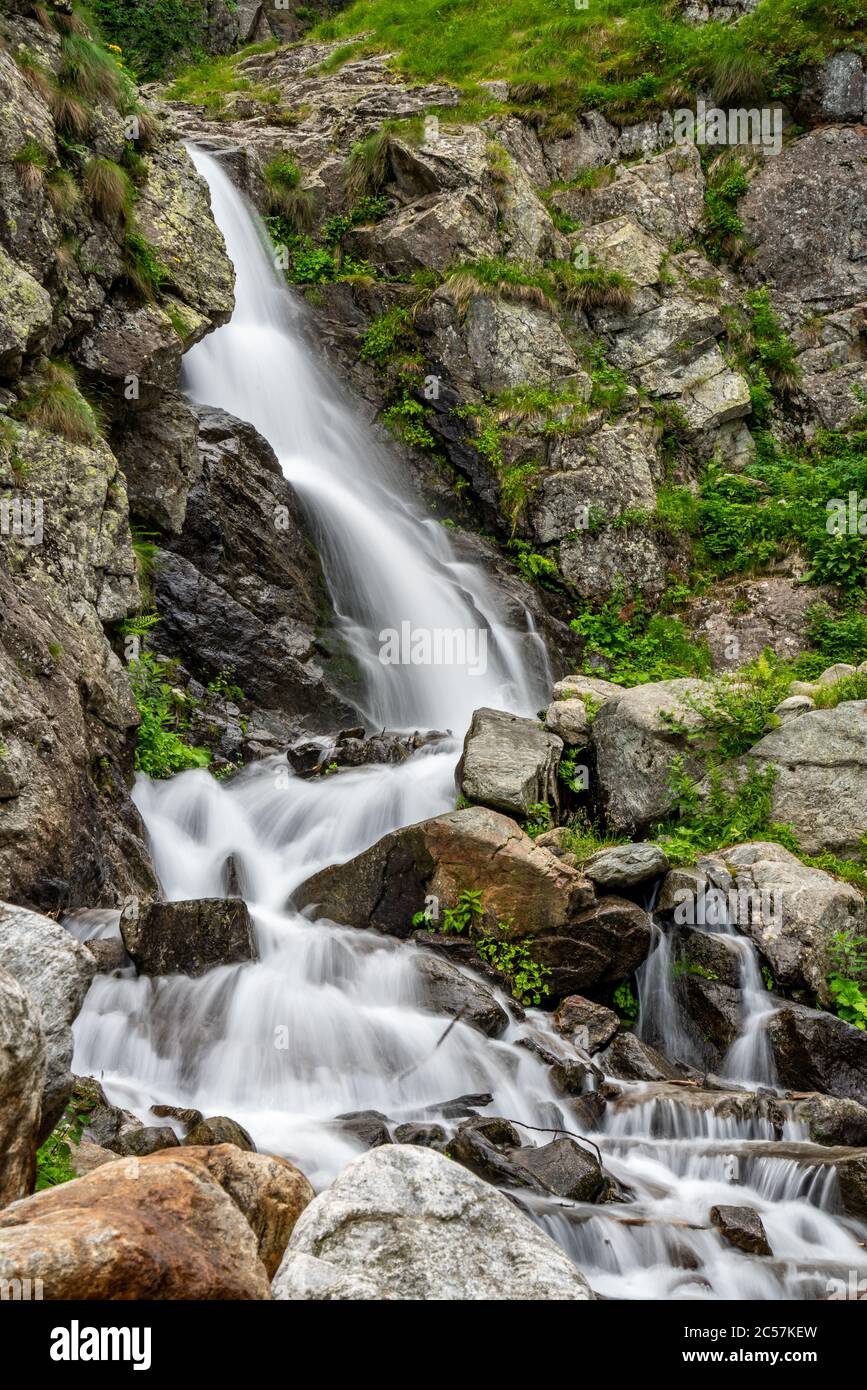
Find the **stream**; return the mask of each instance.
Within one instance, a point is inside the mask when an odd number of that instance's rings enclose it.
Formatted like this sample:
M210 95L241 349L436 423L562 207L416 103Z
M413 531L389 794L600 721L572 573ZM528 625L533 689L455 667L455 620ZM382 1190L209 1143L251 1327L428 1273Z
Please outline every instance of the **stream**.
M186 355L186 388L192 397L251 421L271 444L306 513L344 640L364 678L363 715L372 729L450 731L399 766L373 766L307 782L287 773L286 759L265 759L223 784L199 769L160 783L138 776L135 791L164 895L170 901L227 894L230 859L256 925L260 960L213 970L203 977L136 978L134 970L96 977L76 1026L75 1072L100 1078L110 1100L154 1124L149 1106L162 1102L230 1116L249 1129L260 1149L289 1157L321 1189L360 1149L333 1119L343 1112L376 1109L395 1123L424 1119L456 1126L442 1109L457 1096L489 1091L494 1098L485 1113L540 1127L579 1130L571 1100L555 1090L546 1066L519 1041L530 1027L556 1040L548 1015L534 1010L495 1041L459 1021L437 1047L451 1019L426 1009L416 948L288 911L291 890L319 869L355 856L389 831L455 807L454 769L473 710L485 705L532 716L549 698L551 680L544 648L530 618L512 627L492 579L454 552L448 530L425 515L392 461L319 365L305 338L305 312L276 273L264 231L215 158L193 148L237 274L235 315ZM670 1086L621 1081L622 1097L607 1107L603 1131L590 1135L630 1200L598 1206L532 1200L532 1216L564 1247L600 1295L617 1299L682 1298L784 1299L826 1296L829 1278L867 1274L866 1229L840 1216L836 1180L794 1124L786 1129L784 1152L773 1154L774 1130L760 1115L739 1121L683 1104ZM769 1007L752 945L729 929L732 949L739 951L745 1016L742 1034L726 1060L725 1078L752 1090L775 1083L762 1021ZM670 941L659 926L642 976L639 1035L688 1064L691 1046L671 986ZM486 633L486 668L382 664L381 633L402 626ZM725 1243L707 1221L713 1204L753 1205L762 1217L775 1256L751 1259ZM75 928L83 935L115 933L118 914L85 914Z

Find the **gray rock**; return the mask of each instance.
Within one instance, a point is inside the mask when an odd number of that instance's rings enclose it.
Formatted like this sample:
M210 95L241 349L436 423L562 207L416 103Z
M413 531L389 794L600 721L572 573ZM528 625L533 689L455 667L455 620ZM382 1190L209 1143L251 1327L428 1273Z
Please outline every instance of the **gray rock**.
M602 890L611 890L633 887L664 875L669 867L668 857L658 844L640 842L616 846L598 852L590 857L583 866L584 874Z
M73 1089L73 1077L70 1068L73 1050L72 1024L79 1013L95 971L95 963L90 953L67 931L51 919L6 903L0 903L0 967L16 977L40 1009L46 1050L46 1065L41 1106L40 1142L48 1135L62 1115Z
M476 298L471 302L466 319L466 347L479 387L482 391L495 393L511 387L546 384L554 379L572 376L580 370L578 360L553 313L524 303L516 304L504 299Z
M686 146L670 150L637 164L611 166L611 179L588 189L574 188L555 193L551 202L585 227L625 215L666 243L696 235L702 226L704 182L698 148Z
M848 119L859 119L864 112L865 98L865 75L861 56L853 52L842 51L831 54L825 61L820 72L821 105L823 114L834 121L844 121Z
M540 934L534 937L532 951L533 958L552 971L546 982L549 987L549 1002L556 1003L570 995L623 981L636 970L648 955L651 939L651 918L635 903L613 896L606 896L555 932Z
M689 606L689 626L699 640L707 641L715 671L734 670L758 657L769 647L781 658L795 659L808 645L809 612L812 606L829 596L828 591L808 586L786 577L769 577L742 582L694 599Z
M456 966L438 956L423 953L414 961L415 973L419 983L418 995L421 1006L434 1012L456 1018L492 1037L500 1036L509 1024L508 1015L489 990Z
M760 1216L753 1208L737 1206L714 1206L710 1212L711 1224L718 1228L723 1239L729 1244L751 1255L767 1256L773 1254Z
M589 719L586 706L583 700L577 698L564 700L555 700L549 705L545 719L546 727L566 744L572 746L583 746L589 732Z
M833 1015L789 1002L768 1020L767 1029L781 1084L793 1089L814 1090L867 1105L867 1034Z
M400 1144L419 1145L423 1147L439 1148L443 1146L446 1140L446 1131L442 1126L435 1124L406 1123L397 1127L394 1132L394 1142Z
M140 1157L179 1145L179 1140L170 1126L142 1126L141 1128L133 1130L124 1138L117 1151L124 1156Z
M685 734L701 727L701 716L685 702L684 697L702 695L710 689L704 682L691 678L642 685L622 692L618 700L604 705L593 721L592 732L596 752L599 787L606 817L616 828L631 832L644 830L668 814L674 805L669 780L673 758L679 754L684 755L686 770L695 777L700 765L697 755L690 751ZM673 719L679 727L674 731L667 719Z
M185 974L195 976L218 966L254 960L258 954L252 920L245 904L241 900L213 898L182 902L156 903L142 908L137 917L124 916L120 923L125 947L140 974L149 975Z
M341 1130L355 1138L367 1149L392 1143L388 1119L383 1113L373 1110L354 1112L347 1112L336 1117Z
M310 1271L296 1267L297 1255L314 1257L334 1270L334 1282L349 1280L352 1289L358 1280L377 1289L379 1298L418 1300L586 1300L593 1297L586 1281L564 1253L503 1195L455 1163L430 1150L411 1146L389 1146L370 1151L350 1164L331 1187L314 1200L298 1220L271 1289L276 1300L347 1296L346 1291L326 1293L311 1287Z
M9 972L0 968L0 1207L27 1195L32 1188L42 1115L41 1110L46 1061L45 1045L39 1009L24 986Z
M532 805L541 803L558 804L557 770L563 745L559 738L543 730L535 721L489 709L479 709L473 716L456 774L457 786L467 799L514 815L525 816Z
M630 1032L624 1032L617 1035L605 1050L597 1053L596 1062L606 1075L625 1080L658 1082L678 1079L683 1075L682 1071L670 1063L657 1051Z
M772 793L772 819L791 826L803 851L815 855L826 849L844 858L856 858L860 852L860 843L867 827L867 700L843 702L836 707L809 711L766 735L735 768L736 777L744 776L750 761L761 769L772 765L778 770Z
M185 1146L231 1144L245 1151L255 1152L256 1147L251 1136L240 1124L226 1116L210 1116L194 1125L188 1132L184 1141Z

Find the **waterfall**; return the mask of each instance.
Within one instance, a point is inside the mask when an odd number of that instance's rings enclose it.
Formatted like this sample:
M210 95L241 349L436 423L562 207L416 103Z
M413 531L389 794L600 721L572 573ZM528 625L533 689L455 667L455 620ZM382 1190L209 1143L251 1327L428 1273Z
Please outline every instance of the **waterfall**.
M496 1041L429 1008L416 947L287 911L287 896L312 872L356 855L389 831L453 808L459 742L474 709L488 704L532 715L548 697L550 680L544 653L529 619L509 625L495 588L481 569L458 558L446 530L424 514L378 439L359 422L305 343L303 310L277 277L264 231L215 159L193 149L237 273L237 306L231 321L194 348L186 358L186 386L192 397L250 420L271 443L306 512L342 634L364 678L364 714L372 727L450 729L454 736L425 747L400 766L363 768L308 782L288 774L286 759L268 758L223 783L199 769L159 783L140 776L134 789L165 898L173 900L225 894L227 861L231 857L256 926L259 960L215 969L203 977L136 978L133 969L96 977L75 1027L75 1071L100 1078L110 1099L153 1124L152 1104L168 1103L231 1116L250 1130L259 1148L292 1158L318 1188L328 1183L361 1146L335 1119L345 1112L376 1108L394 1123L424 1119L455 1127L447 1102L470 1093L492 1093L486 1113L534 1126L579 1130L572 1101L555 1090L547 1068L524 1043L530 1030L558 1045L549 1017L531 1009ZM675 1099L655 1100L652 1088L617 1082L631 1107L610 1109L594 1141L631 1200L601 1205L533 1203L533 1215L569 1252L601 1294L618 1298L820 1297L830 1270L867 1271L863 1229L836 1216L833 1173L765 1152L750 1159L748 1144L769 1141L768 1127L705 1114L690 1125ZM380 660L381 633L409 627L486 633L486 667L387 665ZM744 1201L761 1212L778 1260L747 1261L708 1226L710 1205ZM657 932L658 955L642 977L643 1025L672 1044L677 1025L668 991L668 942ZM80 915L69 925L81 938L116 933L117 922L101 912Z

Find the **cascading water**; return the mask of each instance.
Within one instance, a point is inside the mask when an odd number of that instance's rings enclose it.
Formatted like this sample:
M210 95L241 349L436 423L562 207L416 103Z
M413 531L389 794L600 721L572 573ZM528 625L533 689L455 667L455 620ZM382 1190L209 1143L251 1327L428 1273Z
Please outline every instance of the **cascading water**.
M421 514L386 456L337 395L304 346L302 312L277 278L259 225L214 159L194 150L194 161L210 185L214 210L238 275L233 320L191 351L186 361L191 395L254 423L273 446L305 509L343 634L364 678L364 713L374 728L451 729L456 736L425 747L401 766L365 768L308 783L288 775L285 759L266 759L224 784L197 770L158 784L140 776L135 791L165 897L174 900L225 894L230 858L256 923L260 960L210 971L204 978L138 979L132 971L97 976L76 1026L75 1070L101 1078L109 1097L152 1123L151 1105L166 1102L230 1115L249 1128L260 1147L293 1158L317 1186L327 1183L360 1147L334 1119L349 1110L380 1109L392 1120L451 1120L442 1104L467 1093L492 1092L489 1111L532 1126L580 1128L538 1056L518 1042L532 1029L558 1044L546 1017L531 1011L496 1041L429 1008L419 967L422 952L377 936L293 914L285 906L292 888L322 867L352 857L390 830L451 808L458 743L474 709L487 704L532 714L551 689L543 649L529 622L509 627L492 584L478 568L457 559L444 529ZM749 1146L772 1137L761 1125L704 1116L686 1123L677 1098L655 1099L652 1088L620 1083L624 1094L594 1138L610 1171L632 1195L631 1203L602 1206L537 1204L534 1215L565 1247L601 1293L615 1297L799 1297L819 1295L823 1268L867 1270L861 1230L833 1215L834 1175L763 1151L747 1161ZM384 665L379 658L382 631L410 629L486 632L487 667ZM749 1263L707 1226L711 1204L744 1201L760 1210L778 1259ZM69 926L84 938L118 930L103 912L79 915ZM658 970L659 1016L675 1027ZM733 1176L733 1149L744 1155L744 1178Z

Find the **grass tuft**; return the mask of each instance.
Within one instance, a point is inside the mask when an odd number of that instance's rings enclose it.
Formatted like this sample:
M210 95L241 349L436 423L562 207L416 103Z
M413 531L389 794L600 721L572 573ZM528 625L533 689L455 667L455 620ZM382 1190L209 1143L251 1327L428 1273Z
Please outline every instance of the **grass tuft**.
M15 416L38 429L58 434L75 443L93 443L99 438L99 425L95 411L79 391L74 371L64 362L53 360L45 363L33 385L26 390L14 411Z

